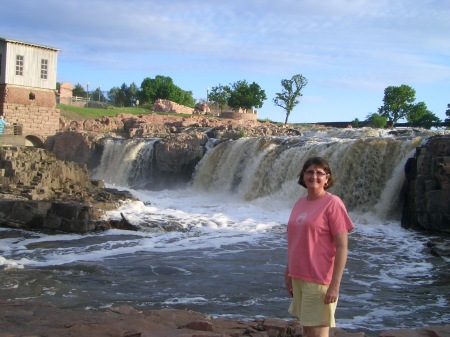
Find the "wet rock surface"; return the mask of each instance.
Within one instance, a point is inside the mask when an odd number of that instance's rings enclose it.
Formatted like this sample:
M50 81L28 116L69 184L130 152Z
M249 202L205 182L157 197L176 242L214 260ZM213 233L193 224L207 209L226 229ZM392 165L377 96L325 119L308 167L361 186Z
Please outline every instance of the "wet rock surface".
M403 227L432 232L437 232L450 235L450 136L437 136L429 138L424 144L416 149L415 156L407 161L405 168L406 181L404 187L404 193L405 199L401 222ZM449 241L445 242L435 242L430 244L436 255L445 256L450 256Z

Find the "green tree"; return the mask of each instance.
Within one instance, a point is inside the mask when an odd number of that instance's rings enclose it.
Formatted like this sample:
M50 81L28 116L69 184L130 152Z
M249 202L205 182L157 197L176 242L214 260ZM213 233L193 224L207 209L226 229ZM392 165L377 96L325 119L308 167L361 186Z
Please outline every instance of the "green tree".
M149 102L154 103L158 99L165 99L184 105L194 108L195 102L191 91L185 91L180 88L174 84L172 78L165 76L158 75L153 79L148 77L144 79L141 85L141 91L140 96L143 102Z
M246 110L254 108L258 108L262 107L264 99L266 101L266 96L265 91L261 89L259 85L254 82L250 84L245 80L241 81L238 81L232 84L231 84L229 97L228 98L228 104L232 109L237 110L241 108Z
M125 92L126 94L126 106L133 106L133 105L138 97L139 88L137 86L133 81L128 87Z
M223 111L223 107L227 104L230 93L231 92L230 87L219 84L218 86L214 87L212 87L210 92L208 96L208 101L219 106L220 110Z
M298 74L293 76L290 80L286 79L281 80L281 84L283 88L281 93L276 93L276 97L272 100L276 105L284 109L286 113L285 124L287 124L290 113L299 102L299 97L302 96L301 90L307 85L308 81L304 76Z
M72 95L75 97L81 97L86 98L87 96L87 92L84 90L83 86L79 83L78 82L72 90Z
M408 123L412 126L418 127L422 127L428 129L432 127L434 123L440 123L441 121L437 116L427 109L427 105L423 102L419 102L411 107L410 111L407 117Z
M118 87L114 87L110 89L107 94L108 98L108 99L112 105L117 106L116 104L117 98L119 94L120 89Z
M413 103L415 99L415 90L411 87L407 85L402 85L400 86L391 86L387 87L384 91L383 105L378 110L379 114L386 117L389 121L389 126L392 127L399 119L406 118L410 112Z
M170 100L182 105L190 107L194 107L195 105L195 98L194 100L192 91L185 91L180 88L176 86L172 93Z
M127 98L128 92L128 87L124 82L119 89L118 87L118 92L117 92L115 105L121 107L127 106L127 103L129 103Z
M100 87L98 87L93 91L91 92L90 96L91 96L93 101L98 101L105 102L106 100L106 99Z
M373 128L385 128L387 124L387 120L386 116L382 116L382 115L376 113L372 113L367 116L365 121L367 126L369 126Z

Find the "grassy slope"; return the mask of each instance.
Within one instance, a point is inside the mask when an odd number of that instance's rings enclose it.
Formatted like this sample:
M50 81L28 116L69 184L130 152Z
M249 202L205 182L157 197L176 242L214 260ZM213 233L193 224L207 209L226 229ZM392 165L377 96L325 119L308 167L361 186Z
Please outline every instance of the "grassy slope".
M121 113L137 115L151 114L154 113L164 115L170 115L187 117L192 115L177 114L173 113L153 112L150 108L145 106L135 107L127 107L108 109L90 108L78 107L60 104L58 104L57 107L61 111L61 115L67 119L72 120L91 119L95 119L100 118L106 116L114 117Z
M62 116L69 120L76 120L95 119L100 118L106 116L114 117L121 113L137 115L154 114L152 113L163 115L183 117L189 117L193 115L173 113L157 112L152 111L149 106L129 107L118 107L111 109L88 108L71 106L68 105L58 104L57 107L61 112ZM273 122L267 119L265 120L259 120L259 122L269 122L275 124L282 125L282 123ZM216 117L208 116L208 118L218 118Z

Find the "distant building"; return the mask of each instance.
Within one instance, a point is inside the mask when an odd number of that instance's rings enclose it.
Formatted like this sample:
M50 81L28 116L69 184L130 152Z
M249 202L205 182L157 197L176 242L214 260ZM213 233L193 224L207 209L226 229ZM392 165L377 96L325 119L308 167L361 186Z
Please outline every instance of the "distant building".
M56 107L56 88L57 58L59 49L47 46L0 37L0 113L11 126L17 126L21 133L26 139L27 145L42 146L46 138L58 132L60 112Z

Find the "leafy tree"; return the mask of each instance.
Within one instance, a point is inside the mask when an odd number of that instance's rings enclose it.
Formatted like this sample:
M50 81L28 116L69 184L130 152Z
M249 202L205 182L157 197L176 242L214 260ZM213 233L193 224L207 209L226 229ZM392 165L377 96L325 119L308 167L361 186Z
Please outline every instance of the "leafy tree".
M237 110L241 108L246 110L254 108L258 108L262 107L264 99L266 101L266 96L265 91L261 89L259 85L254 82L249 85L247 81L243 80L244 81L238 81L232 84L231 84L229 97L228 98L228 105L233 109Z
M289 115L293 109L299 102L299 97L302 96L301 90L307 85L308 81L304 76L298 74L293 76L290 80L284 78L281 82L283 88L281 93L276 93L276 96L273 100L274 103L285 110L286 114L285 124L287 124Z
M106 100L106 98L100 88L101 87L98 87L93 91L91 93L92 100L97 101L105 102Z
M195 98L194 100L192 91L185 91L178 87L175 87L172 93L170 100L182 105L190 107L194 107L195 105Z
M79 83L75 85L75 86L72 90L72 95L76 97L87 97L87 93L84 89L82 85Z
M136 100L138 97L139 88L137 86L133 81L128 88L126 92L127 107L128 106L132 106L136 101Z
M390 128L399 120L406 117L410 112L413 103L415 99L415 90L411 87L407 85L402 85L400 86L391 86L387 87L384 91L383 105L378 110L379 114L386 117L389 121Z
M359 119L357 118L356 117L352 123L352 127L356 127L355 128L359 127L360 123Z
M434 123L438 123L442 121L434 114L428 110L426 105L424 102L420 102L412 106L407 118L408 123L412 126L418 127L422 127L428 129L432 127Z
M128 87L124 82L121 87L118 90L116 97L116 104L114 105L122 107L127 106L128 101L127 98L128 91Z
M174 84L172 78L165 76L158 75L153 79L148 77L144 79L141 85L141 92L140 96L143 102L149 102L153 103L158 99L165 99L170 100L179 104L186 105L190 107L194 107L195 101L192 95L192 91L185 91L180 88Z
M230 95L231 89L230 91L230 87L219 84L217 87L212 87L212 88L208 96L208 101L213 102L211 103L216 104L218 105L222 113L224 105L227 105L228 99Z
M367 116L365 121L368 126L375 128L385 128L387 124L387 120L386 116L382 116L382 115L376 113L372 113Z
M109 100L115 107L116 105L117 97L118 97L120 89L118 87L114 87L110 89L107 94Z

